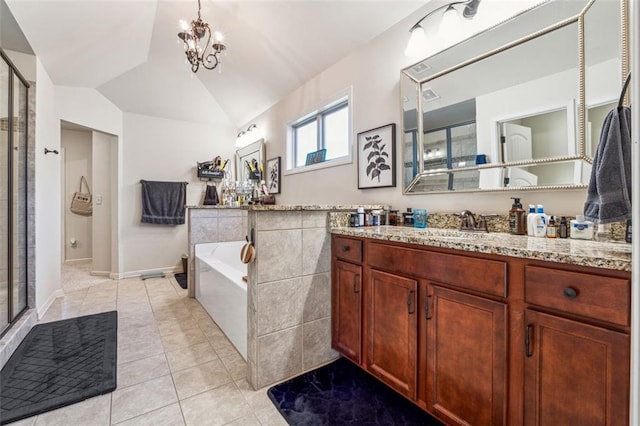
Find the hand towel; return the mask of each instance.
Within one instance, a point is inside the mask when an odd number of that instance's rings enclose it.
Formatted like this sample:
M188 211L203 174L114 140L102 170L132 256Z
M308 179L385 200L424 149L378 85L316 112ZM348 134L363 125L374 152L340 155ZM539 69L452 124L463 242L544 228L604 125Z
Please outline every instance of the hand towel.
M610 111L605 119L593 163L591 175L587 193L587 199L584 206L584 216L595 223L609 223L625 220L631 217L631 108L619 106Z
M186 186L188 182L162 182L141 180L142 190L142 213L141 222L146 223L176 225L185 223Z

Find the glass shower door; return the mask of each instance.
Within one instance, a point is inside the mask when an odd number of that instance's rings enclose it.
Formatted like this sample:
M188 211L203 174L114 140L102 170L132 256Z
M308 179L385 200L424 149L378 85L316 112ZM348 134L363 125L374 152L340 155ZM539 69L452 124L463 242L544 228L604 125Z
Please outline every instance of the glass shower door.
M13 83L12 144L12 219L11 223L12 241L12 296L12 320L27 307L27 276L26 272L27 258L27 199L27 113L28 109L27 100L27 88L19 79L14 76Z
M0 332L8 326L9 322L9 240L9 154L10 153L8 126L8 97L9 93L8 89L9 85L9 67L4 61L0 61Z

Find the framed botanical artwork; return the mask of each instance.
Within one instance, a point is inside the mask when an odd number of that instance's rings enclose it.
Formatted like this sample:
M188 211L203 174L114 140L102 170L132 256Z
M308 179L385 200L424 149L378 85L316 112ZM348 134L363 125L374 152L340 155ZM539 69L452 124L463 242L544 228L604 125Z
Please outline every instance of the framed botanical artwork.
M362 189L386 187L396 187L395 150L396 127L395 122L387 125L363 132L357 134L358 166L358 189Z
M280 194L281 170L281 157L279 156L274 158L267 160L267 170L266 174L267 180L267 188L270 194Z

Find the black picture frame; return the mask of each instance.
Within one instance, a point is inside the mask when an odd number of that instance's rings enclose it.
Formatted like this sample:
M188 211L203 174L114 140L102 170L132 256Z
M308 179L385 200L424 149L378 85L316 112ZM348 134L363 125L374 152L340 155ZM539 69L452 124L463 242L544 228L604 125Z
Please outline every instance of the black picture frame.
M357 137L358 169L358 189L364 189L390 187L396 187L396 123L391 123L373 129L358 133Z
M269 194L280 194L281 190L281 157L279 156L267 160L266 171L266 183Z

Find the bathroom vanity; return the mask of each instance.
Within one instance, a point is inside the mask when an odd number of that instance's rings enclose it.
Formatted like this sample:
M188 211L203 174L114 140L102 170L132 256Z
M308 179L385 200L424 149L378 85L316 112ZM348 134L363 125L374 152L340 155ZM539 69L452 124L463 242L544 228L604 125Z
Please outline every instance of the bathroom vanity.
M332 228L332 345L334 349L424 409L448 424L500 425L541 424L619 425L628 423L630 333L630 285L631 245L569 240L554 240L504 234L481 234L432 229L421 230L384 226L367 228Z

